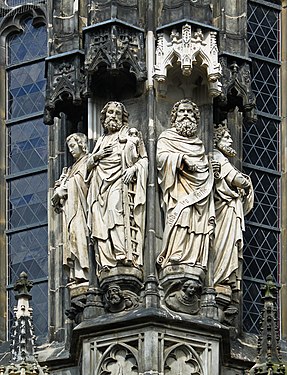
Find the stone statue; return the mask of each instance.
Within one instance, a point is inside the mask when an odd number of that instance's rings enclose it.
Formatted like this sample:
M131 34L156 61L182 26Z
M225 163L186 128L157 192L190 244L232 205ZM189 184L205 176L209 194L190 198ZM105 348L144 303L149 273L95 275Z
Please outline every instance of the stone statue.
M55 184L54 193L51 199L54 209L58 214L63 211L64 235L64 253L63 260L64 264L69 266L71 270L70 279L78 282L88 280L88 271L89 265L87 239L88 234L87 223L87 199L88 187L85 181L85 177L86 165L88 156L87 137L81 133L75 133L68 136L66 141L69 150L75 160L74 164L69 168L65 167L59 179Z
M88 196L89 211L88 216L88 223L92 240L97 242L95 248L97 250L96 259L100 269L104 268L106 270L119 264L130 265L137 267L142 265L142 254L144 234L146 191L146 185L148 169L148 160L141 133L137 129L128 127L128 114L123 104L115 101L106 104L101 113L101 122L105 132L97 141L93 151L87 161L87 180L90 184Z
M157 259L158 264L163 268L167 265L178 264L198 265L204 269L207 265L210 237L214 229L214 206L212 192L214 178L212 168L205 154L205 150L202 142L197 136L197 130L200 117L199 110L196 104L186 98L174 104L171 114L171 128L162 132L158 140L157 151L158 180L162 191L162 201L166 214L163 238L163 248Z
M221 124L214 129L214 160L220 163L220 171L215 179L215 201L216 223L214 245L215 258L214 263L214 278L215 286L219 284L229 285L232 290L239 290L241 277L240 262L242 255L244 223L244 216L253 208L254 195L252 185L250 178L239 171L230 163L227 157L235 157L236 151L231 147L232 139L226 125Z
M187 280L182 285L181 289L169 294L166 298L166 303L169 308L175 311L194 315L198 313L200 309L200 298L202 287L198 281L194 280Z

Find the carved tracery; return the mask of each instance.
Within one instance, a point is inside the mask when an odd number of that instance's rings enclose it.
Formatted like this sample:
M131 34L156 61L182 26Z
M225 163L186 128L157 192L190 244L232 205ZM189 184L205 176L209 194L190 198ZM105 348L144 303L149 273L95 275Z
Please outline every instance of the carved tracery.
M67 54L49 58L47 62L47 81L46 100L44 120L46 124L53 124L53 120L55 116L59 116L59 112L66 112L67 107L71 113L71 108L77 107L82 104L82 96L84 89L84 83L83 60L82 54L78 52L78 53Z
M243 115L245 121L249 123L253 123L257 120L255 112L256 103L256 99L251 86L251 77L250 66L248 62L241 62L235 59L229 59L226 57L220 57L220 63L222 67L222 94L216 99L215 108L217 109L215 122L219 122L225 120L228 112L233 111L236 106Z
M200 360L196 354L192 349L185 345L180 344L176 344L168 350L166 354L165 365L165 375L180 374L187 374L202 375L204 374L202 366Z
M95 91L98 95L97 88L101 87L101 91L109 90L111 92L115 90L121 79L125 79L125 88L130 87L135 94L138 90L137 85L146 79L144 48L144 36L142 30L131 26L127 26L118 21L101 27L96 26L87 28L85 32L86 48L85 68L88 75L87 89L89 94L90 91Z
M121 374L130 375L135 375L139 374L137 360L134 354L127 345L115 345L105 354L97 373L99 375L117 375Z
M204 31L198 27L195 31L192 29L191 25L185 24L180 31L178 29L174 29L169 33L165 32L158 35L158 39L156 53L156 64L154 68L154 79L159 82L164 82L167 77L167 70L175 64L180 65L183 76L190 76L195 65L205 70L207 75L209 94L211 96L216 96L220 94L221 90L221 84L219 80L221 76L221 67L218 58L218 49L216 41L216 32L212 31Z

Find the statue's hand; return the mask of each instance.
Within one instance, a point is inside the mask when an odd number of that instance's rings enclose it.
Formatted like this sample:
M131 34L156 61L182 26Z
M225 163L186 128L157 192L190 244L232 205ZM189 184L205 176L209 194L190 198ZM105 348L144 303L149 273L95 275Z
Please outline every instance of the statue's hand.
M221 164L217 161L213 159L211 160L211 164L213 172L215 178L219 178L221 169Z
M109 144L109 146L106 146L95 153L89 155L88 159L87 160L87 167L88 171L91 171L96 164L97 166L97 162L103 158L112 154L112 148Z
M184 164L185 164L189 171L194 172L198 171L198 169L197 165L193 162L192 158L186 155L184 155L182 161L183 159Z
M134 166L127 168L123 173L123 182L126 184L128 184L132 179L135 173L135 169L136 170Z
M93 164L94 165L97 161L102 159L103 158L111 155L113 150L112 147L113 146L108 145L110 146L106 146L98 151L94 154L93 154L89 157L88 162L89 164L89 160L91 157L91 161Z
M65 187L57 187L51 199L52 203L53 206L55 207L61 205L61 200L63 200L67 199L67 191Z

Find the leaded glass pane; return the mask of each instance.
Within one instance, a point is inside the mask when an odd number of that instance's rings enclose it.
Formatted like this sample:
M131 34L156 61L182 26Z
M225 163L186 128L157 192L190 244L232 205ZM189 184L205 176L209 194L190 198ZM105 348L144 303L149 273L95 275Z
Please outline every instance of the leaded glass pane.
M263 167L274 170L279 170L279 136L280 122L272 119L266 118L259 116L257 122L252 124L244 125L243 134L243 158L244 162L252 164L256 163L257 166Z
M8 64L10 65L27 61L37 58L41 57L45 57L47 52L47 32L46 27L34 27L32 23L32 19L26 19L23 25L24 31L21 33L12 35L9 39L8 45L9 47L9 55ZM21 4L27 2L19 0Z
M257 110L278 116L279 112L279 108L278 104L279 100L279 67L276 65L257 60L253 60L252 64L253 68L253 75L252 88L256 98Z
M47 173L40 173L35 175L18 178L8 182L9 189L9 201L8 217L9 229L20 227L33 224L45 223L47 220Z
M8 129L8 137L9 157L8 161L9 167L9 173L16 173L34 168L42 167L47 165L47 151L48 133L48 129L46 125L44 125L42 119L35 119L10 126Z
M243 288L244 292L243 299L244 300L243 307L243 329L247 332L258 333L259 329L259 324L260 316L261 310L262 312L263 305L261 301L261 284L255 282L250 280L243 280Z
M280 14L277 10L270 8L265 7L259 4L252 3L248 2L248 30L249 48L250 52L264 56L272 59L279 60L280 58L280 43L279 45L280 38L279 34L280 18Z
M41 279L39 278L47 277L48 273L47 246L48 242L48 233L47 226L32 229L21 232L10 234L8 238L9 254L9 284L14 284L19 277L20 273L23 271L27 273L31 279Z
M251 225L246 228L245 238L244 255L244 277L251 278L264 281L268 275L272 274L275 280L278 280L278 253L279 233L275 231L259 228Z
M32 296L32 300L30 303L33 310L33 319L34 331L36 336L42 336L46 334L48 326L48 319L47 315L48 309L48 301L47 297L48 293L48 282L42 282L34 285L30 292ZM9 306L10 328L12 323L12 317L14 316L13 311L14 306L17 304L14 296L15 292L9 289L9 297L8 295L9 302ZM28 277L30 279L29 274Z
M262 224L272 227L279 227L279 177L259 170L246 169L247 174L251 177L255 193L254 206L253 210L251 212L247 217L247 220Z
M46 81L44 77L45 62L39 62L37 63L15 69L8 72L9 95L8 104L8 119L15 119L19 117L43 111L45 100L45 87Z

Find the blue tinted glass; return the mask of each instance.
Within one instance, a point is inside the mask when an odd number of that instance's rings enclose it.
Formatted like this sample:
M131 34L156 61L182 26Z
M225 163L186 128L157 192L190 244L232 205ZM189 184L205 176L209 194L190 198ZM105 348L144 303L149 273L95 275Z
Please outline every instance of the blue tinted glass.
M47 165L47 151L48 129L41 119L32 120L8 127L8 137L9 157L8 161L9 167L9 173L15 173Z
M33 309L33 318L34 332L36 336L44 336L47 334L48 326L48 282L42 282L34 285L30 292L32 296L32 300L30 301L30 305ZM13 290L9 290L8 294L9 306L9 324L10 328L9 330L11 333L11 327L13 323L14 312L13 311L14 306L17 306L17 303L15 299L15 293ZM28 278L31 279L28 274Z
M14 119L23 116L43 111L45 99L45 91L46 81L44 77L44 62L40 62L15 69L8 72L9 97L8 100L8 119Z
M47 219L47 173L40 173L32 176L17 178L19 179L12 180L8 183L9 189L9 197L8 201L9 205L8 212L9 228L12 229L23 226L33 224L45 223Z
M45 277L48 275L48 255L47 257L48 230L47 225L43 227L37 228L16 233L10 234L8 238L9 254L9 284L15 283L22 271L26 272L30 277L32 279L37 279Z
M12 35L9 39L9 58L8 63L9 65L31 60L40 57L45 57L47 50L47 31L46 27L37 27L37 28L32 25L32 19L26 19L23 25L24 32L17 34ZM20 1L20 3L24 3L26 1Z

